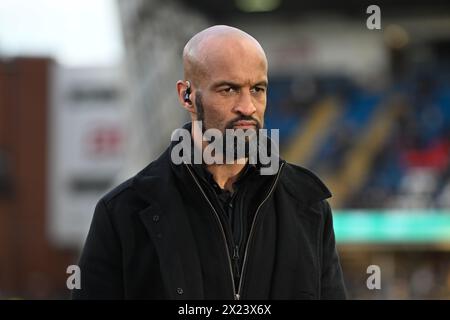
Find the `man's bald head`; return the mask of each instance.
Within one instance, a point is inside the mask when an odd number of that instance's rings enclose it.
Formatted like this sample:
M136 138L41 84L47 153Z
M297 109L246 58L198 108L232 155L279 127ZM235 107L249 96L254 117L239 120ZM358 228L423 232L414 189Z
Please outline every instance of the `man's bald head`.
M253 54L259 58L264 63L267 70L267 59L264 50L256 39L242 30L233 27L222 25L216 25L208 28L194 35L188 42L184 48L183 55L184 77L192 82L196 85L204 79L211 70L212 65L222 63L222 58L227 56L227 54L232 52L237 54L244 53Z

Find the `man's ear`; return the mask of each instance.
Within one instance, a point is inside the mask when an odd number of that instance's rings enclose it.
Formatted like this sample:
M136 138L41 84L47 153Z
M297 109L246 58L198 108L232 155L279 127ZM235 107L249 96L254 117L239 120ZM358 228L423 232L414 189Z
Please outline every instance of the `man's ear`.
M181 105L184 108L188 111L192 113L195 112L193 104L191 100L191 85L189 81L184 81L181 80L177 81L177 88L178 98Z

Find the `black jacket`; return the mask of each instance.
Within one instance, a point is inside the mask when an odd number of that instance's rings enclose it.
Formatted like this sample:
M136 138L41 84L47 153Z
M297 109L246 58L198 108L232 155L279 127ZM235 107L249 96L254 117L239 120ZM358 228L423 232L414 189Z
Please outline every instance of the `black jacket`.
M310 171L283 161L277 174L268 179L256 203L248 209L253 213L252 226L245 251L240 285L234 285L231 259L223 229L209 200L204 195L190 165L183 164L175 165L170 161L170 146L162 155L134 177L125 182L103 197L97 205L89 233L79 263L81 270L81 289L73 290L73 299L311 299L344 299L345 295L342 273L336 248L330 207L326 199L332 195L321 181Z

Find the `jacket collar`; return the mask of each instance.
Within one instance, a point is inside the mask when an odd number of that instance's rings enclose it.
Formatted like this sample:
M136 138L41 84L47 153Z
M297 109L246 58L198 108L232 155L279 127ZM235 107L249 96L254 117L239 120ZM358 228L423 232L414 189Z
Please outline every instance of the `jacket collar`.
M284 170L281 180L286 187L287 192L289 193L305 206L309 206L315 203L331 197L332 195L330 191L320 179L312 172L300 166L288 163L285 163Z
M174 164L171 160L170 154L172 149L176 142L172 142L162 154L134 177L132 184L138 195L144 200L148 202L161 202L161 198L166 198L173 192L174 182L173 178L180 177L181 168L185 164ZM280 183L284 184L291 195L305 205L310 205L314 203L331 197L331 193L322 181L312 172L300 166L288 163L285 163L282 174L280 176ZM189 130L191 124L189 123L182 127ZM285 162L280 156L280 163Z

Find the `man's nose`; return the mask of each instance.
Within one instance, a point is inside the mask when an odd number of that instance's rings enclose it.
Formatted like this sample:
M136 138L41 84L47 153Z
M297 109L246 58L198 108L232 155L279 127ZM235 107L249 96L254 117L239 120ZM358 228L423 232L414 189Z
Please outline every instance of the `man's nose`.
M236 104L234 108L234 111L240 113L244 115L248 115L248 116L252 115L256 112L256 108L255 104L251 95L251 93L243 93L245 94L241 94L239 99Z

